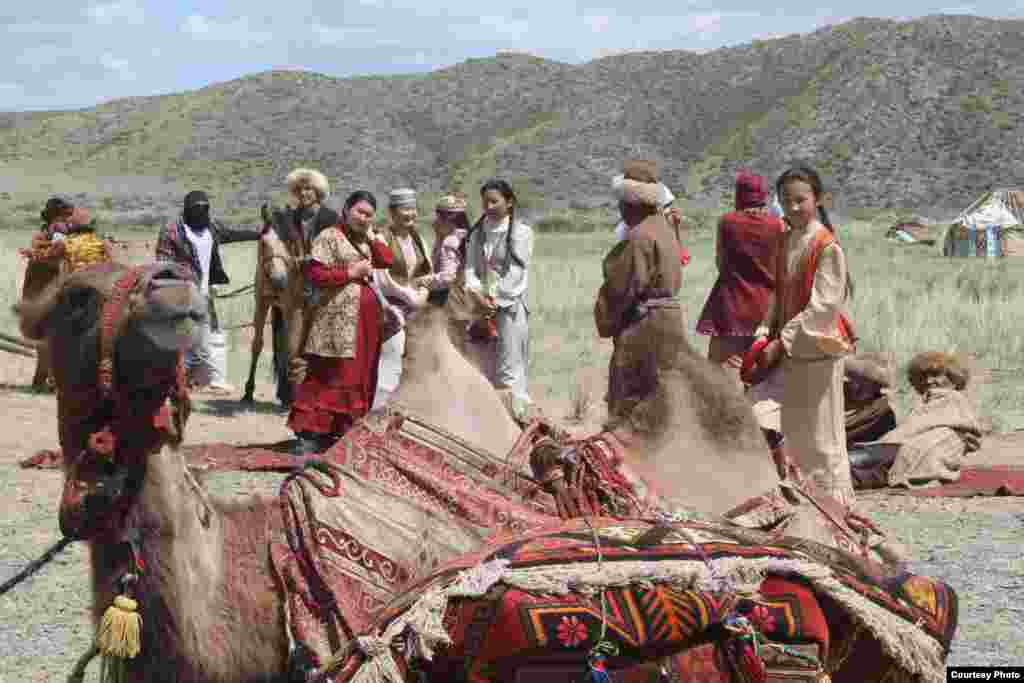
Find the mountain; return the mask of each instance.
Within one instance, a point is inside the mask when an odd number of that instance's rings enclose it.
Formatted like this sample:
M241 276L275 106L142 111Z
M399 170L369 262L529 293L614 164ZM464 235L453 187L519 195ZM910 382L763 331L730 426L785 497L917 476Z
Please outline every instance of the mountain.
M520 53L504 53L420 75L339 79L308 72L266 72L180 94L122 99L80 111L0 114L0 185L26 167L64 177L100 209L121 214L174 211L183 191L197 185L212 189L221 205L249 214L269 195L280 200L284 175L293 167L310 165L327 173L340 196L359 187L383 193L393 186L410 185L429 192L459 186L472 196L482 179L494 174L509 178L532 206L607 206L609 179L630 156L656 159L660 175L678 195L694 202L730 201L735 169L747 166L772 178L794 159L808 160L822 171L840 206L914 209L961 208L990 186L1023 186L1024 21L957 16L931 16L908 22L861 18L810 33L698 53L683 50L619 54L580 65L563 64ZM17 206L26 193L0 191L0 201Z

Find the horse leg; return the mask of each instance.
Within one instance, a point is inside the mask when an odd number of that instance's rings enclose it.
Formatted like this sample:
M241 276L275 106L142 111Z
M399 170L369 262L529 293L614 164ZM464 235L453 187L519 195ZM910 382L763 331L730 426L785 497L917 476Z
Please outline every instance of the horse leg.
M251 357L250 368L242 399L243 403L253 404L254 400L255 375L259 357L262 351L264 328L268 312L270 306L268 301L257 293L256 307L254 318L254 334L251 349Z
M276 394L279 401L284 407L289 407L293 398L293 393L289 375L289 364L290 360L289 345L291 323L287 318L283 307L276 306L273 310L272 323L272 332L273 364L276 386Z

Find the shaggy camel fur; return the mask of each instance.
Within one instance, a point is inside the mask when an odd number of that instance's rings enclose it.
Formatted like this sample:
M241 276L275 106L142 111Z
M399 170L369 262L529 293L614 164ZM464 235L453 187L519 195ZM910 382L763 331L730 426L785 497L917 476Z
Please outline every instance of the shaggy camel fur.
M62 508L62 531L89 542L92 569L93 615L97 622L118 593L118 580L131 567L128 546L120 541L129 528L139 531L138 553L145 567L136 591L144 621L140 655L128 662L129 683L214 683L270 681L284 672L287 656L283 607L267 555L268 540L282 524L275 500L256 498L230 504L211 499L190 474L180 450L160 443L148 452L116 465L125 482L120 494L130 505L122 519L110 514L101 491L117 479L93 462L79 468L66 456L66 477L84 493L85 524L68 525ZM73 415L77 408L72 402L75 395L88 396L96 383L101 309L123 267L77 273L36 299L16 307L23 333L30 339L45 339L51 344L54 374L60 393L62 415ZM150 287L146 294L138 294L113 349L118 392L146 391L145 382L174 366L183 344L174 332L186 318L203 315L202 300L191 283L182 278L172 286ZM79 453L84 448L87 430L76 429L67 418L62 423L61 438L64 453Z
M95 618L97 622L118 592L118 581L131 567L132 532L137 532L136 551L144 566L135 594L143 617L141 653L127 664L128 683L250 683L281 680L287 671L288 646L282 597L272 571L267 548L282 532L277 501L257 496L233 504L211 498L190 473L179 449L189 406L184 401L171 429L139 453L131 430L116 433L121 444L112 463L89 452L65 459L66 480L82 502L75 514L67 514L68 488L61 506L62 532L90 543ZM50 342L62 417L61 442L64 453L82 454L91 432L104 425L93 400L100 363L104 307L125 268L116 266L75 273L34 302L16 306L24 336ZM191 342L180 333L206 313L204 303L186 273L158 264L129 298L124 323L115 330L113 356L116 391L131 396L163 398L168 386L153 384L173 375L179 352ZM462 434L489 416L497 436L478 431L478 439L493 447L499 438L505 446L517 435L493 390L449 345L443 313L427 308L410 323L409 379L396 397L402 405L423 415L439 402L425 399L419 394L458 396L455 410L445 409L446 426ZM731 398L686 398L686 389L696 396L718 383L718 376L681 364L677 391L664 387L652 407L654 428L638 429L635 442L665 449L681 423L693 427L699 447L695 458L712 472L714 455L730 447L728 462L737 461L749 444L744 430L733 426L720 436L710 427L730 420ZM150 416L134 401L127 422ZM689 489L713 486L706 481Z
M649 481L666 498L679 500L691 508L710 513L721 513L778 485L779 478L752 410L742 391L721 372L684 341L660 368L657 391L633 411L629 419L611 432L627 450L626 465ZM444 411L452 397L436 404L431 413L438 425L472 440L495 453L506 453L520 432L504 408L485 420L466 422L460 409ZM431 353L446 358L458 352L479 376L479 359L457 339L451 339L442 318L432 311L424 320L411 322L406 344L427 345ZM498 395L486 382L478 394L473 395L471 405L479 414L483 394ZM400 389L408 380L404 375Z

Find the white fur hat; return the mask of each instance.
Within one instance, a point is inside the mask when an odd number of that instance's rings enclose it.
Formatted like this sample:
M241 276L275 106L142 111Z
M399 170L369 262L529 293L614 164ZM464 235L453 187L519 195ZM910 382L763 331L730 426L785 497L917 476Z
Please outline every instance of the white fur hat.
M317 191L322 201L330 196L330 187L327 178L320 172L312 169L301 168L291 171L286 178L286 182L289 194L293 196L297 194L297 188L300 183L307 183Z
M663 206L663 194L660 188L664 186L659 183L644 183L626 178L621 174L613 177L612 184L612 190L617 199L629 204L641 204L659 207Z
M656 166L654 162L645 160L626 160L623 165L623 174L613 177L612 188L618 199L628 204L635 204L660 207L659 198L663 197L660 186L656 179Z

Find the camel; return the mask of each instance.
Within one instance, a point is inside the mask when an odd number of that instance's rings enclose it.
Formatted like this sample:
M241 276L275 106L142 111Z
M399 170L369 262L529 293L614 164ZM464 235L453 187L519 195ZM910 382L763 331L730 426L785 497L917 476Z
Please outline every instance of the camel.
M759 427L743 394L687 344L680 348L675 363L665 371L657 393L638 412L634 421L614 427L610 434L624 447L626 460L631 468L671 497L687 501L687 505L710 513L721 513L778 485L779 479ZM428 307L409 317L407 335L407 365L418 369L404 373L395 400L398 405L416 405L416 410L435 420L438 425L496 453L507 453L520 435L520 427L507 412L499 394L478 370L479 357L453 339L444 308ZM474 393L448 391L441 402L423 384L437 385L432 376L418 377L421 357L430 361L424 365L435 367L438 376L458 377L459 382L473 383Z
M286 407L291 403L295 386L301 381L301 371L305 368L298 350L301 343L303 324L303 295L301 271L301 246L288 238L282 227L280 217L271 224L269 211L264 207L264 220L272 225L272 229L266 230L258 242L257 265L254 282L255 310L253 323L254 334L251 346L251 361L242 401L252 404L257 364L263 348L264 332L268 311L271 315L274 371L277 399Z
M74 273L33 301L15 306L24 337L49 342L58 397L61 443L65 460L65 485L59 512L60 529L67 537L86 541L90 547L94 619L98 620L115 599L127 574L136 574L133 592L143 616L140 654L126 662L127 683L185 682L210 683L270 681L292 674L285 597L267 550L281 537L284 525L279 501L262 495L231 502L212 497L190 472L178 447L184 437L189 407L180 360L206 307L194 284L180 267L164 264L133 268L113 264ZM427 412L436 404L418 397L419 391L446 388L448 396L456 395L469 366L447 342L443 313L428 308L410 322L409 380L396 396L398 407ZM631 652L632 662L659 658L716 638L712 629L695 634L671 629L651 631ZM505 415L494 392L481 392L470 375L450 426L462 430L474 419ZM949 632L925 637L926 658L910 659L915 671L943 658L956 618L942 612ZM577 521L569 523L570 552L590 552L593 543ZM656 539L644 545L656 556L678 556L691 546L664 545ZM431 535L454 539L463 527L457 518L427 531ZM502 445L518 435L506 417L492 418ZM561 642L530 650L533 659L565 656ZM840 609L826 624L836 640L850 628ZM382 480L350 495L356 506L387 482ZM536 513L508 500L506 508L516 515L536 519ZM911 618L928 618L913 594L909 595ZM344 438L328 455L344 457L351 448ZM471 529L461 538L470 545L480 530ZM394 505L411 505L413 501L394 495ZM359 519L344 530L359 536ZM490 435L477 434L476 439L492 445ZM666 605L676 604L669 586ZM836 681L865 678L834 675ZM353 475L345 474L347 483L359 484ZM396 597L405 595L404 586L396 586ZM613 522L608 533L620 533ZM658 433L647 440L657 445Z

